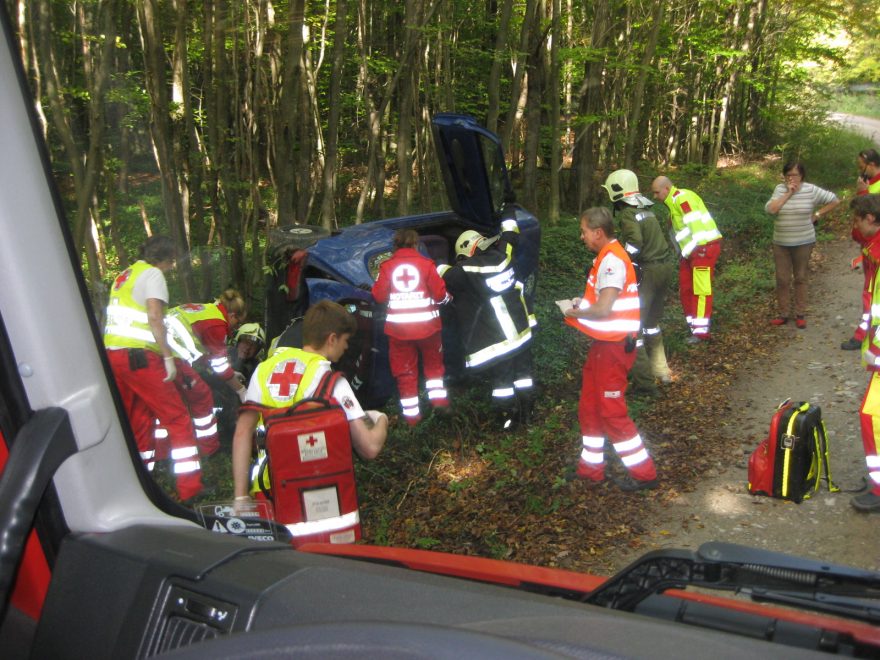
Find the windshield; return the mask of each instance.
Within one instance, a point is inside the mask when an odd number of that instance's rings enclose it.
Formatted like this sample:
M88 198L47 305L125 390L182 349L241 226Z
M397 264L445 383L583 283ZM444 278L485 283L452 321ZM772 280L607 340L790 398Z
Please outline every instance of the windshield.
M384 168L374 168L389 137L382 128L361 147L359 117L375 111L378 100L363 94L379 72L342 71L327 59L334 45L334 14L329 10L296 17L290 7L259 3L196 6L184 3L43 2L15 3L12 20L57 183L116 384L130 418L136 454L165 497L189 505L232 500L231 441L244 393L257 364L307 306L309 287L354 309L368 292L332 288L344 278L329 265L323 271L310 267L304 250L339 228L386 215ZM409 195L397 195L397 211L403 215L444 209L428 122L413 133L421 143L410 147L420 179L397 182ZM157 373L176 383L175 413L162 420L154 411L168 408L145 375ZM152 336L156 314L166 317L168 350ZM374 248L363 260L375 278L380 260ZM359 339L351 341L351 362L358 361ZM365 186L351 184L355 174L367 174ZM339 88L344 73L351 88Z

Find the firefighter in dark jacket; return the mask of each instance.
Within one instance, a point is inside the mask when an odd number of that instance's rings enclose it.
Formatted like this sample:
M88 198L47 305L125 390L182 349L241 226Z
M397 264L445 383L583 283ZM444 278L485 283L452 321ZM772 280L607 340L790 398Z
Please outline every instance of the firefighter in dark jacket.
M472 373L478 373L491 384L493 405L500 411L502 429L509 430L517 423L526 423L531 410L533 389L531 349L532 327L536 325L535 317L529 310L523 294L523 284L517 280L513 257L520 233L513 207L509 205L503 214L500 237L488 238L473 230L464 231L456 241L457 263L453 266L442 266L438 268L452 297L460 337L465 353L465 368Z
M637 176L631 170L621 169L611 173L603 185L614 205L614 217L617 228L617 238L627 252L639 275L639 296L641 308L641 325L636 362L630 374L634 390L656 392L655 378L665 383L671 382L671 373L667 362L661 329L659 323L663 315L668 291L675 275L675 266L673 255L660 222L652 210L653 202L640 194Z

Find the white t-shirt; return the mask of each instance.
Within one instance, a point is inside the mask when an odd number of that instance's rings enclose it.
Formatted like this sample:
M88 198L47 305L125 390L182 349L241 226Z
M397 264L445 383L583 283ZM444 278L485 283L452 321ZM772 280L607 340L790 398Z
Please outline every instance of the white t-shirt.
M349 383L343 376L337 379L331 395L342 407L349 422L367 416L359 403ZM263 392L257 377L258 371L255 371L250 380L248 387L246 400L250 402L254 402L264 405L262 401L263 396ZM317 381L314 385L316 390Z
M151 298L160 300L167 305L169 298L167 283L165 279L164 274L159 268L152 267L142 272L142 273L137 279L132 289L132 296L138 304L145 307L147 299Z
M626 280L626 265L624 261L609 251L603 259L598 268L595 287L597 294L603 289L607 287L612 287L624 291Z

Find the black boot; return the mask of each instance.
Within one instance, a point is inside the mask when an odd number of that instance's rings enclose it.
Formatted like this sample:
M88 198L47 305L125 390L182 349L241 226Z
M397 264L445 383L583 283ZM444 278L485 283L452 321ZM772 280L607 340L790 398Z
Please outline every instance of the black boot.
M518 410L518 424L521 426L526 427L530 426L533 408L533 400L531 396L527 395L522 395L517 398Z

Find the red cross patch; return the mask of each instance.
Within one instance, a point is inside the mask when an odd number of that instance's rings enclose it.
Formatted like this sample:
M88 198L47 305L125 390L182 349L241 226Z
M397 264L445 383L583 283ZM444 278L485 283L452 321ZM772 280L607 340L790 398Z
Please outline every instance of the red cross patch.
M296 362L292 360L277 364L268 382L268 387L273 396L284 399L290 398L302 379L302 373L296 372Z
M403 292L409 292L415 289L419 282L419 274L417 270L408 264L402 264L394 269L391 277L396 289Z
M128 268L119 275L115 280L113 286L113 290L118 290L129 278L131 274L131 268Z

